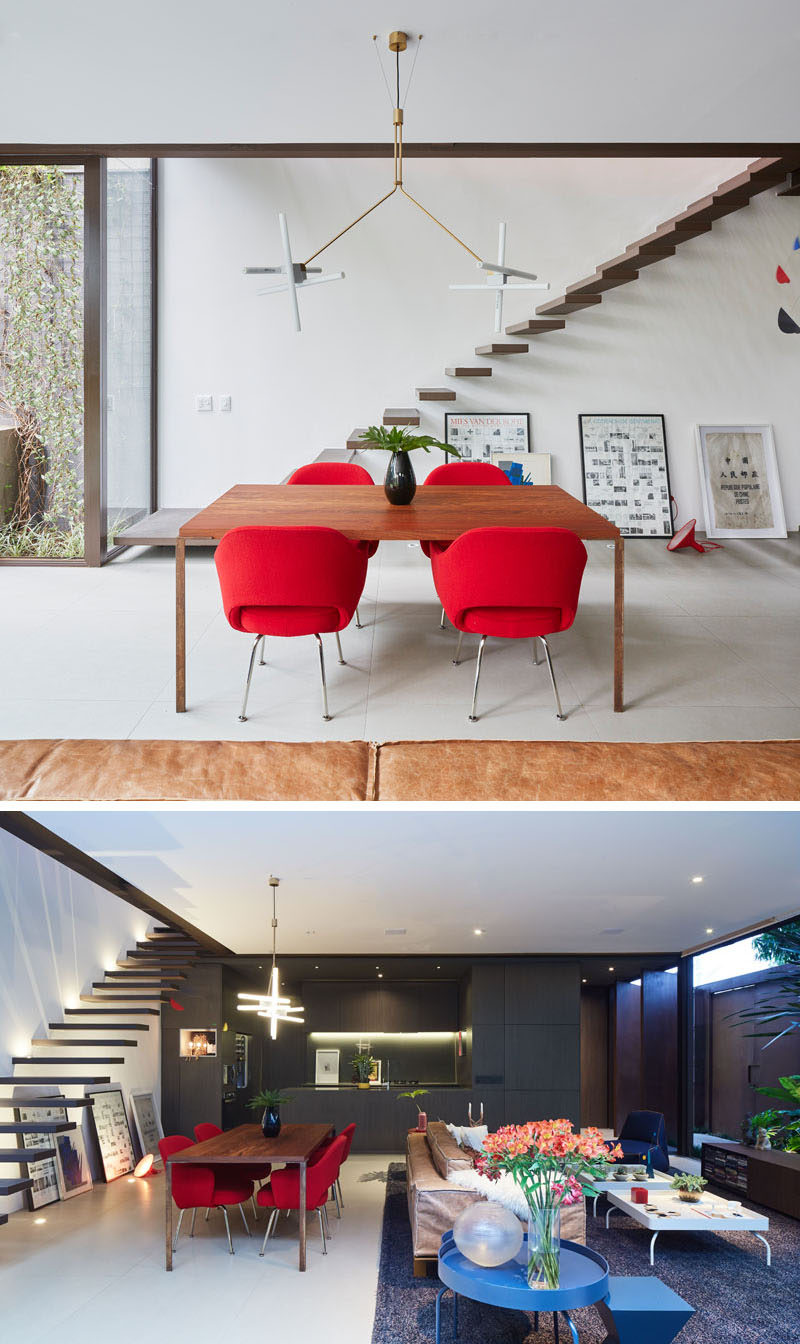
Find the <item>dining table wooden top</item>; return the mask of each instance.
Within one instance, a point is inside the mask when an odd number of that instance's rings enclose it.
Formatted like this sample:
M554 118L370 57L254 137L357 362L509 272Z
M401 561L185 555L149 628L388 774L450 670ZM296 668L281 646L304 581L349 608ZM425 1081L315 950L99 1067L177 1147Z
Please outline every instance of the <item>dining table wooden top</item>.
M173 1154L169 1160L174 1163L202 1164L206 1162L216 1164L236 1164L245 1161L272 1163L305 1163L335 1129L332 1125L322 1123L284 1124L275 1138L265 1138L260 1124L251 1123L237 1126L202 1142L194 1144Z
M561 488L553 485L510 488L480 487L419 486L411 504L399 507L388 502L382 486L340 485L327 489L322 486L237 484L181 526L179 538L219 540L227 531L239 526L331 526L353 540L452 540L475 527L562 527L572 531L585 540L620 540L617 526Z

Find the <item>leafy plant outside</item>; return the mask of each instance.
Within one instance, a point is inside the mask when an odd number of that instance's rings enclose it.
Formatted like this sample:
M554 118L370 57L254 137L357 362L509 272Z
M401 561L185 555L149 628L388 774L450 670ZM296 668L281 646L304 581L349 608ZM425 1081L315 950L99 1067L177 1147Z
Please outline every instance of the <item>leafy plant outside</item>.
M57 166L0 166L0 409L15 430L16 484L6 487L6 498L0 501L0 555L63 558L83 555L83 277L82 273L83 197L80 181Z

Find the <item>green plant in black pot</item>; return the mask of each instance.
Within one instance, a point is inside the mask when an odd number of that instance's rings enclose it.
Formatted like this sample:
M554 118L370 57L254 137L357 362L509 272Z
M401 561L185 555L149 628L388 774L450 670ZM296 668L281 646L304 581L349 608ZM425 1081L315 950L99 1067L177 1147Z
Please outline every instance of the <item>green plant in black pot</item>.
M409 453L421 448L428 454L433 447L455 457L461 456L458 450L428 435L419 435L400 427L370 426L360 437L365 447L389 452L391 456L384 482L385 493L391 504L402 505L410 504L416 491L416 480Z
M369 1053L357 1053L352 1058L351 1062L357 1081L359 1088L368 1088L370 1084L370 1076L376 1061Z
M265 1138L276 1138L281 1129L280 1106L289 1102L294 1098L284 1094L278 1089L265 1089L255 1094L246 1104L249 1108L263 1111L262 1120L262 1131Z

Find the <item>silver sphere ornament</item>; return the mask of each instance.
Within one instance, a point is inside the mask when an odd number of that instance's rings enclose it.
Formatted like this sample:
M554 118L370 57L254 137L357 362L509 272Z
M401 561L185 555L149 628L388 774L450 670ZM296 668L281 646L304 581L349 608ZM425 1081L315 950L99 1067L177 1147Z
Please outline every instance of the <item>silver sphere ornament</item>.
M483 1267L495 1267L514 1259L520 1250L523 1242L523 1229L517 1217L508 1209L493 1201L481 1201L471 1205L459 1214L453 1225L453 1236L458 1250L469 1260Z

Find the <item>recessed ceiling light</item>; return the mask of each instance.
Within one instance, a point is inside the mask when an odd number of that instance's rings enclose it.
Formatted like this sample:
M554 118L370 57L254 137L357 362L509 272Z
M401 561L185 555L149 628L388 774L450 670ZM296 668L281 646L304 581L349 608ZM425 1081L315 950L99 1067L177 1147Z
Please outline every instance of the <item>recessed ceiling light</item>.
M319 970L319 966L317 965L315 965L314 968L315 970Z
M614 966L609 966L608 968L609 972L613 972L614 970Z
M436 967L437 970L440 970L442 966L438 965Z
M707 927L705 931L706 931L706 934L713 934L714 930L710 927Z
M378 978L383 978L383 973L378 972Z
M703 876L699 875L693 875L690 881L694 884L699 884L703 882Z
M475 928L473 931L476 936L481 936L484 932L485 931L481 928Z
M587 983L587 979L585 978L583 978L582 981L583 984Z

